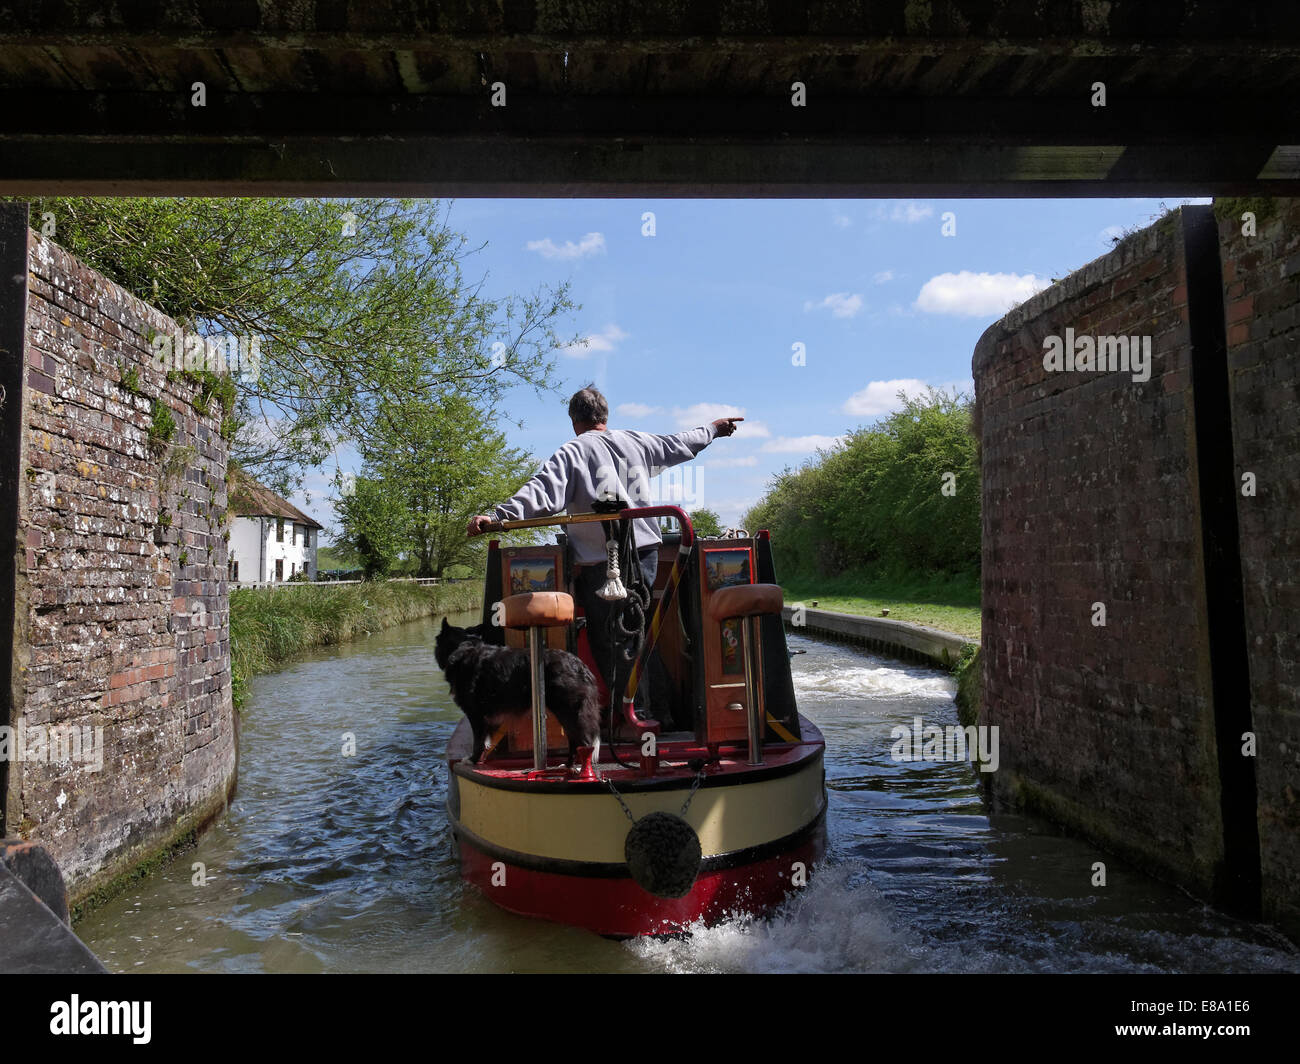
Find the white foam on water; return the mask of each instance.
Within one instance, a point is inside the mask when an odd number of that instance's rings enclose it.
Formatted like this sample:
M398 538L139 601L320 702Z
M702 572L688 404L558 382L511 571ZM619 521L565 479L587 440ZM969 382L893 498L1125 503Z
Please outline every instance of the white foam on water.
M956 682L948 675L933 669L884 664L855 664L846 666L843 662L823 662L812 660L792 670L796 693L800 698L827 695L838 698L891 697L925 697L950 700L956 692Z
M908 930L897 926L889 907L872 885L854 873L849 865L827 867L812 878L808 886L764 919L741 914L713 927L693 926L688 936L670 939L640 939L626 944L644 961L669 973L791 973L981 971L1018 970L993 954L926 944Z
M1300 971L1300 957L1289 944L1272 945L1214 937L1190 926L1187 932L1128 929L1113 921L1073 923L1027 921L1022 914L964 910L958 915L978 921L982 928L956 942L943 942L898 914L863 875L858 861L824 866L804 889L765 918L738 915L710 928L697 923L681 938L633 940L625 945L644 963L667 973L695 974L940 973L1144 973L1215 971Z

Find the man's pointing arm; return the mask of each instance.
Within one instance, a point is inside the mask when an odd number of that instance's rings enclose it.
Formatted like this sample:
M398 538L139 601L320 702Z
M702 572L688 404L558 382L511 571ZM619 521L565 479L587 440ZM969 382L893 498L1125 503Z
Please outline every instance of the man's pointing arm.
M568 448L560 448L517 493L504 503L494 508L493 515L479 515L470 520L467 531L470 536L481 534L492 521L518 520L540 516L548 516L562 510L566 503L572 460Z

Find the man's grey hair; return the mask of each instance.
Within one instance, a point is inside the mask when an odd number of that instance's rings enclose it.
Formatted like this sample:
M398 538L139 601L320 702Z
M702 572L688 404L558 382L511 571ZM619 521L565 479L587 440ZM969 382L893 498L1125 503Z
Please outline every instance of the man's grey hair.
M609 408L606 399L593 385L589 384L574 394L569 401L568 412L571 420L576 423L602 424L608 422Z

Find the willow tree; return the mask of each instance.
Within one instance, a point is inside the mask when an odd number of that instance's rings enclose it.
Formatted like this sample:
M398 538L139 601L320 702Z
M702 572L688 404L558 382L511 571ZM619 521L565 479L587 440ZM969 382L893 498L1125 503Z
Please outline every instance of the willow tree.
M112 199L46 197L32 201L32 224L88 264L201 336L232 336L257 345L256 370L244 364L235 378L239 391L238 427L231 453L246 472L286 492L304 468L321 464L337 443L362 439L379 418L382 404L395 398L423 403L453 391L477 403L494 404L508 388L523 383L539 391L554 387L554 351L578 339L556 335L561 319L574 308L566 283L524 295L488 296L484 277L470 277L469 259L477 249L447 224L448 208L436 200Z

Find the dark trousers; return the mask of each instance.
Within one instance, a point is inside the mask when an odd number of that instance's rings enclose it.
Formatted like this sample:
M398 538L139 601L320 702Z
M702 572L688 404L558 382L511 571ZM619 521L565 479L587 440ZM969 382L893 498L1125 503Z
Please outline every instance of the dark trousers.
M575 577L575 594L578 604L585 612L587 633L593 656L608 687L612 671L614 678L612 690L618 715L616 719L621 719L622 700L634 662L624 660L622 652L627 644L611 645L609 627L611 615L621 608L621 602L607 602L595 594L606 582L606 563L577 567ZM637 552L646 584L652 588L657 574L658 550L657 545ZM642 669L634 704L640 716L647 716L649 681L649 667ZM646 628L653 613L653 600L646 612Z

